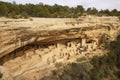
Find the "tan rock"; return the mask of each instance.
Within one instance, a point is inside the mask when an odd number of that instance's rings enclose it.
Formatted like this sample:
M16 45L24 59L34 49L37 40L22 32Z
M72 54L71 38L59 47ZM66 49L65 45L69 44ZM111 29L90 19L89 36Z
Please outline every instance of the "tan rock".
M2 66L0 66L0 74L2 75L0 79L1 80L13 80L13 79L8 69Z

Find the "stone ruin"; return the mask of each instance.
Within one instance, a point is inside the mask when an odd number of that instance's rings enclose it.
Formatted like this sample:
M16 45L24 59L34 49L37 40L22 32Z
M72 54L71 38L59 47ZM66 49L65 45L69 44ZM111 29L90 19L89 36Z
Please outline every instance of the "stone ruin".
M8 27L2 27L0 30L2 32L0 36L0 46L4 46L0 48L0 64L5 67L9 68L9 70L12 76L15 80L19 80L24 79L30 80L30 79L34 80L34 78L38 80L39 79L49 71L53 69L56 69L54 64L61 63L64 65L67 63L75 61L78 58L84 56L88 58L92 55L99 55L101 54L98 54L103 52L103 50L101 50L101 45L99 42L100 37L104 34L109 35L106 37L109 37L111 41L115 40L116 37L120 29L120 25L118 19L115 17L96 17L88 16L84 16L77 19L71 20L62 20L65 27L67 27L68 28L59 30L59 28L56 30L43 30L34 31L33 28L20 28L18 27L14 29L14 27L12 30L7 28ZM53 27L53 23L52 24L48 24ZM28 30L32 29L31 30L31 31Z

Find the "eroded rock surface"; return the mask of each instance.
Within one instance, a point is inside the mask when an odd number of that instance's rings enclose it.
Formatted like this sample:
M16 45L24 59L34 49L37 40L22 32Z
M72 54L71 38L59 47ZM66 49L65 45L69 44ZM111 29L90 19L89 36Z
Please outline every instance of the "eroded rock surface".
M9 71L10 70L2 66L0 66L0 80L13 80L13 79Z

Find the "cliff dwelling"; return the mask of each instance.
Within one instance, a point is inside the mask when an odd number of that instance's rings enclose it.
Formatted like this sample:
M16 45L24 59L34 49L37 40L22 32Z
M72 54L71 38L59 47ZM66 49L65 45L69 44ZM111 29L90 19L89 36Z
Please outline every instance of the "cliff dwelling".
M41 18L39 19L33 18L33 22L28 19L16 20L18 19L0 19L0 33L1 31L0 38L0 62L1 66L6 67L8 68L10 73L15 80L36 80L40 79L44 76L49 74L51 70L57 69L55 65L59 63L61 64L60 68L67 64L73 62L75 62L77 58L82 57L86 57L87 61L88 60L94 56L96 56L94 55L100 56L104 54L103 51L104 50L102 44L100 43L100 39L104 33L105 35L106 33L105 39L110 39L111 41L115 40L116 37L119 32L120 27L119 20L117 17L107 17L87 16L82 16L82 17L75 19L65 19L67 18L59 19L49 19ZM7 21L7 24L4 23Z

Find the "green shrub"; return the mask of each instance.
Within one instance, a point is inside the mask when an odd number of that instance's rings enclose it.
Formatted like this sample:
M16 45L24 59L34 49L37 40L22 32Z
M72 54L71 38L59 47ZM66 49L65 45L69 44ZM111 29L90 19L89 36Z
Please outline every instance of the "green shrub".
M3 74L1 72L0 74L0 78L2 78Z
M18 14L13 11L13 12L7 14L6 17L9 18L17 19L21 18L28 19L29 18L28 14L24 12L20 14Z
M27 13L25 12L24 11L21 15L24 19L28 19L29 17Z
M79 62L87 60L86 59L86 57L81 57L83 58L79 58L75 61Z
M61 62L57 62L56 64L55 62L55 67L58 68L62 67L63 65L63 63Z

